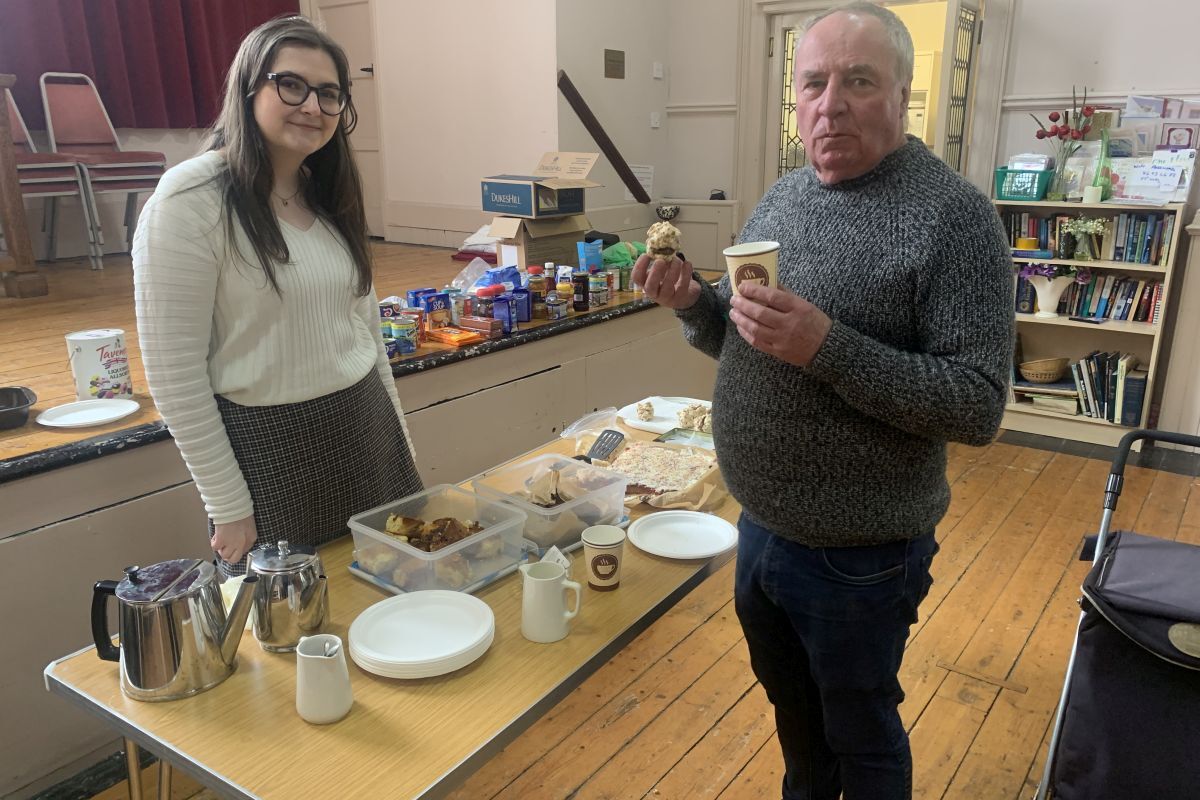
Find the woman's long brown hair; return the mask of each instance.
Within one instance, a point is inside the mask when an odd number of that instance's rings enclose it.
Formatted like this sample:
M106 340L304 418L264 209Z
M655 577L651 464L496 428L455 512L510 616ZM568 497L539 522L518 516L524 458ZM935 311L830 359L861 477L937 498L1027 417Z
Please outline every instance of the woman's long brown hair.
M254 92L261 88L279 50L286 46L309 47L327 52L336 66L339 84L349 96L350 82L348 60L342 48L305 18L295 16L272 19L251 31L241 43L226 78L221 112L204 142L204 151L224 149L226 166L216 177L224 199L226 229L236 250L235 222L240 223L271 286L280 292L275 272L277 265L290 261L288 248L270 203L274 175L266 146L253 113ZM360 297L370 292L372 272L360 177L347 139L357 123L357 112L349 98L333 136L322 148L304 159L301 180L306 203L320 219L332 225L341 235L357 268L356 292Z

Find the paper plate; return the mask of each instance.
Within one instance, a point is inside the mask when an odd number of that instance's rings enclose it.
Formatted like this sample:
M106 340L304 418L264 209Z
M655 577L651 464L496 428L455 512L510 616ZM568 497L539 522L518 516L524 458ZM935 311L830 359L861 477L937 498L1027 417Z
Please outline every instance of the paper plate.
M656 512L643 517L632 523L628 530L629 541L643 551L663 557L686 560L708 558L722 553L737 545L737 530L735 526L716 516L694 511L669 510Z
M494 615L489 606L473 596L454 591L428 590L399 595L384 600L366 609L350 626L351 655L360 666L370 671L384 670L392 677L426 677L459 669L485 652L494 637Z
M618 418L628 426L636 429L660 434L665 433L679 426L677 413L693 403L700 403L711 409L711 403L707 401L680 397L660 397L656 396L647 398L641 402L650 401L653 406L654 415L650 421L644 421L637 418L637 403L630 404L620 409L617 413Z
M51 408L38 415L36 421L44 426L69 428L93 426L115 421L137 412L140 407L137 401L128 399L95 399L69 403Z

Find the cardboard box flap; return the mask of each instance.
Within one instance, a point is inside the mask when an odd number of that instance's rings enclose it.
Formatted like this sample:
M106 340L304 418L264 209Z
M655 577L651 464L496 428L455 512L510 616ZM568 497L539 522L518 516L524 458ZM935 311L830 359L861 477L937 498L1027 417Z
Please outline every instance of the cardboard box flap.
M603 185L586 179L600 156L596 153L556 152L547 152L533 171L539 185L556 190L574 188L595 188Z
M565 217L542 220L517 220L524 223L528 237L533 239L571 234L578 234L582 239L582 235L592 228L586 216L580 214Z
M581 179L567 178L544 178L536 180L537 185L556 190L577 188L582 189L599 187L604 185L593 181Z
M495 238L504 239L515 239L520 229L522 224L525 220L514 217L495 217L490 225L488 235Z

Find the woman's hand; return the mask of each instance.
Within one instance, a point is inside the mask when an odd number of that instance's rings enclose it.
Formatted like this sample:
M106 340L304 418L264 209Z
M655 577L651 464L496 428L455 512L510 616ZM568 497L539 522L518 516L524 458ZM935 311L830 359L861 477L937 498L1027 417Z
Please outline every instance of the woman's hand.
M214 552L227 563L235 564L241 561L257 541L257 533L253 515L233 522L214 525L214 533L210 540L210 544Z

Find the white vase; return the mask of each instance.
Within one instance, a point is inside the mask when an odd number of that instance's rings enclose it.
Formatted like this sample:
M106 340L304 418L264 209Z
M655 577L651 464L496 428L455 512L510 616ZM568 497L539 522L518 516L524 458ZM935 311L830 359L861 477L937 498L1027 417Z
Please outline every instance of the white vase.
M1044 318L1051 318L1058 317L1057 308L1062 295L1074 280L1073 276L1059 276L1052 278L1036 275L1027 279L1034 288L1037 298L1038 310L1034 316Z

